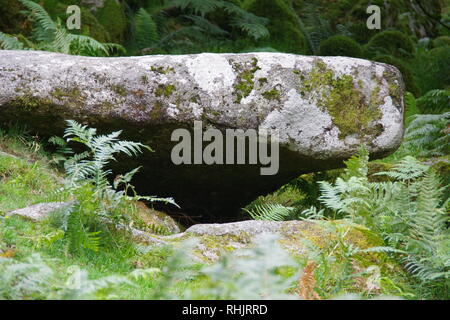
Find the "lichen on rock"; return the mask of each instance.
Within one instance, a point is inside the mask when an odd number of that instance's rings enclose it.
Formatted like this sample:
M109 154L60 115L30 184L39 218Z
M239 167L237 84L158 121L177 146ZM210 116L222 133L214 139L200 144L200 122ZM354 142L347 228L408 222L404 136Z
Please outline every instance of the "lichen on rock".
M0 96L0 122L5 124L19 121L30 130L43 136L62 135L68 118L98 128L100 133L122 130L125 138L143 142L155 149L155 153L143 154L138 160L114 163L121 172L139 166L144 167L135 178L136 189L142 194L156 194L174 197L185 212L211 217L223 217L225 222L237 214L240 208L260 195L271 192L301 174L340 167L346 159L355 154L360 145L366 143L373 159L382 157L396 150L403 137L403 83L400 73L394 67L365 60L342 57L316 57L266 52L234 54L157 55L136 57L94 58L35 51L0 51L0 81L2 85ZM280 151L280 169L276 175L260 177L260 165L185 165L175 166L171 161L171 151L176 142L171 141L172 131L179 128L192 130L194 121L202 121L210 127L223 131L227 129L264 129L278 132Z
M301 75L302 79L300 87L300 92L302 96L318 96L317 101L317 105L324 111L328 112L332 118L334 123L339 129L339 134L342 139L349 135L356 135L363 136L368 133L368 130L373 129L373 123L381 119L381 112L378 107L381 103L379 95L380 88L378 86L373 89L369 99L366 98L362 90L362 82L356 84L354 77L350 74L346 74L339 76L321 60L317 59L311 71L305 76Z

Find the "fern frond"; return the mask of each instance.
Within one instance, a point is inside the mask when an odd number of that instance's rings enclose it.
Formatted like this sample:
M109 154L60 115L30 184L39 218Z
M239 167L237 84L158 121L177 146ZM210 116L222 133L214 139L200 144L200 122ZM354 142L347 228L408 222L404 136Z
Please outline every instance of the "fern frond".
M71 51L72 42L70 38L69 34L65 29L61 28L57 28L54 32L54 38L53 42L48 46L50 50L66 54L69 54Z
M146 226L146 231L148 231L154 234L165 236L170 235L171 233L167 228L161 225L153 224L149 224L147 225Z
M37 44L33 44L27 38L25 42L28 47L36 48L42 50L57 52L68 54L73 54L93 56L108 56L114 53L126 52L122 45L107 43L101 43L89 36L72 34L65 29L59 17L55 22L42 6L35 2L28 0L19 0L27 9L24 13L28 15L29 19L33 22L32 38ZM19 43L12 43L12 39L9 37L7 46L17 46ZM2 43L0 39L0 44Z
M344 205L341 201L341 192L332 186L332 184L327 181L320 181L319 184L321 192L321 195L319 199L325 206L334 210L338 212L340 212L344 209Z
M231 26L235 27L239 29L246 34L256 40L263 38L269 37L269 30L265 27L269 21L267 18L257 16L247 11L232 3L224 0L221 4L221 8L228 13L233 16L231 20Z
M319 200L321 202L327 207L339 213L343 213L354 216L359 207L368 207L368 202L366 196L370 193L370 189L368 185L367 178L359 177L352 177L346 181L341 178L336 179L335 186L326 181L319 182L321 193Z
M250 36L251 37L255 40L259 40L259 39L268 37L270 33L269 32L269 31L264 25L256 23L248 22L244 20L238 19L233 19L231 25L238 28L243 32Z
M360 250L359 251L359 252L364 253L394 253L405 254L408 252L391 247L379 246L377 247L371 247L366 249Z
M57 28L56 24L55 23L45 9L40 5L30 0L18 0L29 10L25 13L27 13L32 21L37 23L39 27L46 31L49 30L56 30Z
M131 157L139 154L145 149L153 151L150 147L138 142L119 140L121 131L117 131L106 135L97 135L97 130L80 124L72 120L67 121L68 126L64 134L64 138L69 142L77 142L83 144L88 150L74 156L66 161L64 166L69 179L67 188L73 188L88 183L92 183L95 188L95 193L98 198L112 204L116 204L123 200L134 200L141 199L153 202L159 201L176 205L172 198L159 198L151 196L139 196L135 193L134 187L129 183L134 174L138 172L139 168L133 170L122 176L117 177L112 186L108 178L112 173L111 169L106 169L109 163L116 160L116 154L124 154ZM120 185L124 185L126 192L113 190ZM132 191L134 196L127 196L128 191Z
M192 21L194 24L196 26L203 32L210 35L215 36L222 37L220 36L225 36L229 33L218 26L212 23L208 20L200 16L188 15L185 16L185 18Z
M130 197L127 199L136 201L139 200L143 200L151 202L161 202L165 204L171 204L179 208L179 206L172 197L162 198L154 196L133 196L135 197Z
M418 113L417 105L417 101L413 94L410 92L406 92L404 96L406 111L405 110L406 115L413 115Z
M31 296L44 298L52 291L48 283L52 283L54 279L54 271L45 263L40 255L35 253L30 256L22 262L17 262L13 260L0 257L0 299L5 299L20 300Z
M95 128L90 128L86 125L82 125L77 122L73 120L68 120L66 121L67 125L67 128L65 129L64 136L62 136L66 138L68 137L72 137L66 140L69 141L75 141L80 142L87 145L89 148L90 146L89 142L90 142L97 131Z
M429 167L423 164L415 158L411 156L407 156L402 159L399 163L394 166L393 170L386 172L379 172L374 175L385 175L394 179L403 181L416 179L424 175L429 168Z
M423 156L446 155L450 150L450 135L447 128L450 126L450 112L440 114L416 115L410 118L412 119L405 132L405 146L414 150L418 150L419 156Z
M298 25L303 34L304 34L311 52L313 54L317 53L321 42L322 42L333 35L333 30L332 30L330 22L322 17L321 16L321 4L314 2L308 2L304 4L302 12L302 17L297 16Z
M304 216L306 220L317 220L324 219L324 209L321 209L319 210L315 207L313 206L308 209L304 210L301 212L301 216Z
M431 90L417 100L417 106L421 109L423 113L442 113L450 109L450 90Z
M70 53L75 54L91 56L108 56L116 52L120 52L124 53L126 51L124 47L118 44L108 43L101 43L93 38L88 36L72 34L68 33L67 36L67 40L70 44Z
M283 221L287 220L296 209L292 207L287 207L280 204L260 204L262 205L257 205L252 209L242 209L250 215L252 219L257 220Z
M156 44L159 40L159 35L157 26L153 18L145 9L141 8L136 14L135 18L136 38L136 42L140 50L141 49L151 47Z
M345 166L345 174L343 177L344 179L352 177L366 177L368 172L369 154L368 150L364 147L361 147L356 154L346 161L344 161Z
M9 50L22 50L25 48L24 47L23 43L19 41L16 37L0 32L0 49Z

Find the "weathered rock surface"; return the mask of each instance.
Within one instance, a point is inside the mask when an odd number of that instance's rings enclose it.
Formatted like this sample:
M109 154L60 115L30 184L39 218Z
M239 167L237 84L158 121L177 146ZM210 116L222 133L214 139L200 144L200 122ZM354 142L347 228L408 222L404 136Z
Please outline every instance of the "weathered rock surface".
M45 203L40 203L23 208L11 211L12 212L7 213L7 216L18 215L33 221L40 221L44 220L49 217L51 213L62 209L71 205L71 202L49 202Z
M224 236L228 235L233 236L238 236L244 233L249 236L254 236L258 234L265 233L277 233L284 227L290 225L300 225L305 224L299 221L282 222L276 221L249 220L239 222L219 224L197 224L192 226L186 230L186 233L190 233L195 235Z
M49 218L52 214L69 207L74 203L69 201L67 202L45 202L32 205L5 213L7 217L17 215L35 222L39 222ZM144 225L140 227L150 226L155 230L153 231L163 230L167 233L179 233L180 231L179 227L171 217L161 212L148 208L143 205L138 207L138 215L139 219L144 219ZM159 245L167 244L167 242L159 239L156 235L152 234L152 229L144 231L137 228L127 227L124 225L121 224L114 226L118 229L126 229L130 231L132 236L136 241L149 243ZM104 223L112 223L109 219L104 219Z
M122 129L124 137L146 143L157 150L132 161L127 159L118 163L125 170L142 164L143 168L135 181L140 193L173 196L187 214L225 220L233 219L240 208L257 196L274 190L300 174L342 166L343 161L355 152L361 143L366 143L373 158L382 157L394 151L400 144L403 132L403 84L400 73L392 66L359 59L339 57L316 57L277 53L213 54L103 58L82 57L43 52L23 51L0 51L0 123L19 122L42 135L62 134L67 119L74 119L98 128L103 132ZM172 130L180 127L191 129L194 120L202 120L204 125L224 130L229 128L278 130L281 145L279 172L272 176L260 176L260 165L173 165L169 154L176 143L170 141Z
M363 226L348 224L344 221L284 221L280 222L251 220L232 223L216 224L198 224L189 228L183 233L170 236L149 236L138 240L153 245L178 245L183 241L189 239L197 239L197 244L193 251L197 258L204 262L216 261L222 254L239 249L252 248L258 235L268 233L276 235L280 244L292 254L297 256L306 257L314 247L321 251L327 248L333 248L339 241L343 241L347 245L351 244L354 248L365 249L382 245L383 241Z

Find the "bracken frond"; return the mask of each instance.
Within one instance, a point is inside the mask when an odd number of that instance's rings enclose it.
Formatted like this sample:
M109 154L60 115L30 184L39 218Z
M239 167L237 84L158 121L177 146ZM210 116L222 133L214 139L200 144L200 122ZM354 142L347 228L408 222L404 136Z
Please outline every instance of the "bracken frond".
M307 263L299 280L299 294L302 299L307 300L321 300L320 296L315 292L316 281L314 273L317 266L317 262L311 260L307 262Z

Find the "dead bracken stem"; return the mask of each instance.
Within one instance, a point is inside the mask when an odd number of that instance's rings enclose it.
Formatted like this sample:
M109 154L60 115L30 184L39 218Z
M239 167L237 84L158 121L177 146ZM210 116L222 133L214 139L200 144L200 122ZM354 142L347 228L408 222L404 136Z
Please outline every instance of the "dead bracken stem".
M299 294L302 299L307 300L321 300L320 296L315 292L316 278L315 280L314 272L318 264L314 261L310 260L307 263L299 280L299 284L300 290Z

